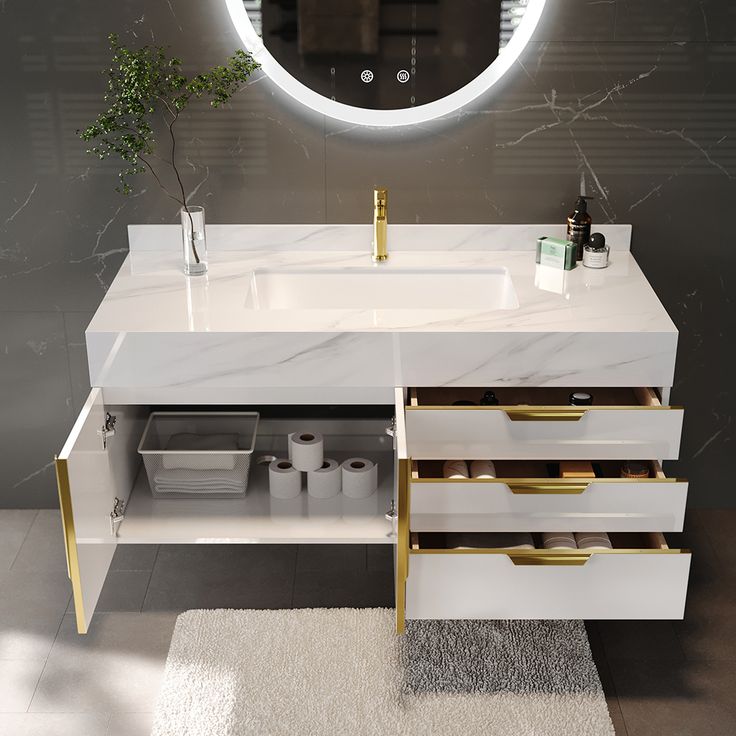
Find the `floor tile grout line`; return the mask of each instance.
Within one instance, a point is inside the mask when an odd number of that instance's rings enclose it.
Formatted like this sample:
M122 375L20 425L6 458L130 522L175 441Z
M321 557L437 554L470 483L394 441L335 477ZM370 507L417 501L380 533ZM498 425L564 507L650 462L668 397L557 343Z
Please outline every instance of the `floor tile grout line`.
M156 564L158 560L161 547L160 543L156 549L156 553L154 557L153 563L152 563L148 580L144 594L142 600L141 599L140 613L144 612L145 603L148 595L152 579Z
M40 683L49 662L50 656L57 641L60 631L65 619L70 600L72 599L71 591L68 595L67 605L62 614L52 643L48 651L44 660L44 664L35 685L26 713L31 713L30 709L36 696Z
M720 562L720 556L718 552L718 546L712 537L707 525L700 514L697 514L697 523L704 532L710 551L717 562Z
M628 730L618 694L611 666L606 648L597 621L589 621L586 623L591 624L595 627L595 632L598 643L598 649L602 655L602 659L601 666L605 666L607 676L606 680L612 692L607 693L603 685L603 679L597 664L594 658L594 663L599 671L599 677L604 696L612 698L615 702L624 727L624 734L615 736L628 736ZM609 718L610 716L610 708L609 710Z
M14 565L17 560L24 545L29 535L32 528L36 522L41 509L35 509L34 512L33 518L27 529L25 534L18 548L8 569L8 571L12 571Z
M290 608L293 609L294 607L294 599L295 595L296 581L298 565L299 552L301 545L297 544L296 549L294 561L292 582L291 591Z

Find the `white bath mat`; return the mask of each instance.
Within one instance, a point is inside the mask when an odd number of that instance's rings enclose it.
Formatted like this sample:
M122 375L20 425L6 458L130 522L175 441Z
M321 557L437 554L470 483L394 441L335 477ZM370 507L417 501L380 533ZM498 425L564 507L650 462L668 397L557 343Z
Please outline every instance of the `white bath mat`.
M394 611L386 609L303 609L299 610L194 610L180 615L174 632L154 721L153 736L507 736L613 736L614 731L582 621L410 622L405 637L394 636Z

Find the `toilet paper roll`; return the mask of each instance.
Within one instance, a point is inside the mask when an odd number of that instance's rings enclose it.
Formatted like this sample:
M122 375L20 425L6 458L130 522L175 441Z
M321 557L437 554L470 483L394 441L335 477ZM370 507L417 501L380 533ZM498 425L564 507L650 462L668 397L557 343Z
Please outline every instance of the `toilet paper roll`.
M269 492L274 498L285 499L289 499L296 498L301 493L302 481L301 473L294 468L292 461L285 459L277 459L272 461L269 467Z
M377 466L373 461L363 458L351 458L344 461L341 466L342 472L342 491L345 496L352 499L360 499L369 497L377 490Z
M464 460L446 460L443 465L443 477L449 479L466 479L470 477L467 464Z
M295 469L299 471L314 471L321 467L324 459L324 443L322 434L315 432L306 431L292 433L288 435L289 457L293 464Z
M612 549L612 544L607 533L603 532L580 532L574 534L575 540L579 549Z
M496 472L494 463L489 460L472 460L470 467L470 477L474 479L487 479L496 478Z
M574 536L572 532L545 532L541 534L544 549L577 549L577 544Z
M325 458L321 467L316 470L307 472L307 484L308 494L313 497L322 499L331 498L339 494L341 490L342 482L342 473L340 464L335 460Z

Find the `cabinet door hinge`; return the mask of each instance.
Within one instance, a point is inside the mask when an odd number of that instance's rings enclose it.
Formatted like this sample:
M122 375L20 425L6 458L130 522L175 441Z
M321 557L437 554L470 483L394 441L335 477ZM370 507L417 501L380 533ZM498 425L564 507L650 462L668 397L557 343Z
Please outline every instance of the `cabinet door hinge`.
M391 422L385 429L385 434L393 438L396 436L397 425L396 421L396 417L394 416L391 421Z
M113 510L111 511L109 516L110 520L110 531L112 536L117 536L117 531L119 523L124 519L125 502L116 496L114 500Z
M115 434L116 416L106 412L104 425L99 430L98 428L97 433L102 439L103 450L107 448L107 439Z

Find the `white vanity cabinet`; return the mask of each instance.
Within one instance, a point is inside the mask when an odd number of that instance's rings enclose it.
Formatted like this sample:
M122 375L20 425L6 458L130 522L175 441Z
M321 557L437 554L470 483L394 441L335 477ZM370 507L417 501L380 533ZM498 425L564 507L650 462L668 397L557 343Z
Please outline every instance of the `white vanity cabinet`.
M623 225L602 227L612 248L610 267L599 272L583 268L545 275L533 263L536 235L562 236L559 226L390 226L388 262L367 269L371 229L360 226L293 226L208 226L210 269L208 276L189 280L179 272L180 234L176 226L132 226L131 251L86 332L92 391L56 462L67 554L79 632L87 632L117 544L273 543L391 544L395 549L397 631L403 632L406 618L681 618L684 612L690 552L669 547L663 533L682 531L688 488L686 480L666 477L661 462L678 457L684 409L670 405L678 333L629 251L631 228ZM161 405L169 410L262 408L248 490L243 498L153 498L137 448L148 414ZM366 456L379 462L379 491L367 499L312 499L305 491L294 501L274 500L268 492L267 467L254 462L261 455L285 456L287 432L308 429L325 434L326 457ZM375 279L376 309L294 307L309 295L293 289L284 302L262 308L249 291L264 270L330 277L355 266L356 279ZM446 543L450 533L607 531L614 542L613 550L457 549ZM431 271L434 287L467 272L476 286L483 273L502 274L507 298L491 309L434 307L422 279ZM442 462L447 459L494 460L496 479L443 479ZM582 459L596 464L596 478L555 478L554 463ZM646 461L649 478L619 478L622 460ZM381 308L381 290L417 278L414 290L393 295L390 308ZM593 393L593 406L569 406L570 391ZM498 406L467 406L489 388L497 394ZM422 296L424 307L404 305L409 293ZM325 412L325 405L350 405L350 412ZM362 283L361 300L370 297L375 281Z

